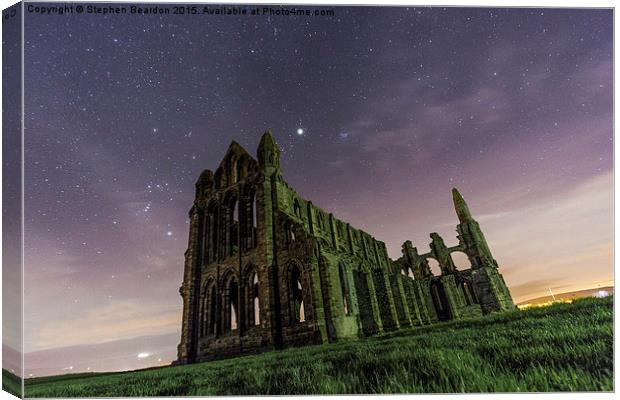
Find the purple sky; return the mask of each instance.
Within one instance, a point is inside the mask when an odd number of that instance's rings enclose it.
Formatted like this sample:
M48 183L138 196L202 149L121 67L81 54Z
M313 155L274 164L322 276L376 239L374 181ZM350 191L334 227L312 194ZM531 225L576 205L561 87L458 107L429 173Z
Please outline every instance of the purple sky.
M284 177L302 196L387 243L390 256L399 258L401 242L408 239L423 252L428 251L429 232L439 232L449 245L455 244L456 216L452 208L450 188L458 187L481 225L516 302L548 293L612 284L612 10L408 8L335 8L335 17L218 17L65 15L61 17L27 14L25 54L26 104L25 339L27 375L133 368L170 362L176 354L182 302L178 294L187 242L187 213L192 203L194 182L204 168L215 169L232 139L254 154L262 132L270 127L282 148Z

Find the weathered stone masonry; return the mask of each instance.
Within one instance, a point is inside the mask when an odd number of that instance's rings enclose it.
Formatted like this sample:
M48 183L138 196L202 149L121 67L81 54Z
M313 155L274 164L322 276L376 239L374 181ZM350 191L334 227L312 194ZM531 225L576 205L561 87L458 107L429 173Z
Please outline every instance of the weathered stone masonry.
M481 230L458 191L453 188L453 198L459 222L457 228L459 245L447 248L439 234L431 233L430 252L421 255L409 240L402 245L402 257L394 261L389 258L385 243L339 219L299 196L284 180L280 166L280 151L271 133L263 134L256 160L234 141L215 172L204 170L196 184L196 197L189 214L190 226L188 249L185 253L184 279L180 291L183 301L182 334L176 363L189 363L272 349L356 338L413 326L513 309L514 304ZM465 253L471 265L469 269L457 270L450 254L457 251ZM442 275L434 276L429 266L431 258L439 264Z

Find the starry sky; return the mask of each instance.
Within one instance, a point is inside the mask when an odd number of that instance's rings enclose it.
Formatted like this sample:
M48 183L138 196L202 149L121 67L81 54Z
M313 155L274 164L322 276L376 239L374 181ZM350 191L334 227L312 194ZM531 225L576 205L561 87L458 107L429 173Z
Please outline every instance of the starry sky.
M25 27L25 236L25 330L26 376L95 370L117 370L169 363L175 356L179 337L182 302L179 294L188 230L187 213L193 201L194 182L203 168L215 169L233 139L254 155L262 132L270 127L281 147L284 178L305 198L386 242L391 258L399 258L402 241L409 239L422 252L428 251L429 233L440 232L448 245L456 244L456 219L449 189L458 187L480 224L516 301L558 292L612 284L612 10L335 7L333 17L128 15L27 15Z

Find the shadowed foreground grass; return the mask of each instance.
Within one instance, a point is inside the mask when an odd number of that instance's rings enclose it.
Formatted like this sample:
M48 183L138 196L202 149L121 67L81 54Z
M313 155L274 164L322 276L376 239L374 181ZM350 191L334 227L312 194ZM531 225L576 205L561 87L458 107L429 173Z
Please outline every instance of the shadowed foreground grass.
M2 371L2 390L12 394L18 397L21 397L22 389L21 384L21 380L19 377L4 369Z
M358 341L306 347L193 365L169 367L131 372L75 377L70 375L26 380L26 397L148 396L293 394L382 393L420 393L554 391L613 391L613 301L612 297L604 299L583 299L570 304L557 304L549 307L508 313L423 327Z

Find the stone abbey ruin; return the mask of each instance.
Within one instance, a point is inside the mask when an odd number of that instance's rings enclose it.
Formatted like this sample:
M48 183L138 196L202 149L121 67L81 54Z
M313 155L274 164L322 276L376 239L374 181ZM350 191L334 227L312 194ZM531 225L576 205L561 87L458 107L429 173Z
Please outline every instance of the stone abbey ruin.
M351 339L414 326L514 309L512 298L479 226L470 213L467 205L456 188L452 193L458 220L458 245L448 248L439 234L431 233L430 252L422 254L407 240L402 246L402 256L394 261L388 257L385 243L339 219L299 196L283 178L280 166L280 151L271 133L266 131L261 140L256 160L234 141L216 171L204 170L196 184L196 197L190 212L189 246L185 254L184 278L180 291L183 301L182 332L176 364L190 363L279 348ZM464 252L472 265L468 270L457 270L450 253ZM429 266L429 259L436 260L441 269L441 276L435 276Z

